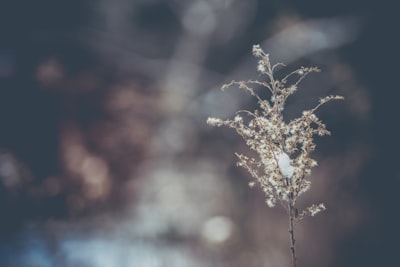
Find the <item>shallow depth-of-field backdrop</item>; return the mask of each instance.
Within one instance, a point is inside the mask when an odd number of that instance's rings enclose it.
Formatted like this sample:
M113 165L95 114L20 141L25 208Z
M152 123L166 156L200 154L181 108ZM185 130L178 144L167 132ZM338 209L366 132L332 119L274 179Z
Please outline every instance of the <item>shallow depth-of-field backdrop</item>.
M257 61L251 54L252 45L259 44L273 61L287 64L277 75L304 66L319 66L323 72L309 75L288 102L285 114L287 120L300 116L302 110L313 107L320 97L330 94L344 95L345 101L326 104L317 113L331 131L333 136L317 138L317 149L313 155L320 165L313 169L311 190L300 198L300 207L323 201L328 209L314 218L307 218L297 226L298 267L398 266L400 172L399 167L399 67L397 37L398 13L386 1L204 0L103 0L37 1L5 0L0 2L0 266L13 267L282 267L290 265L289 241L287 216L280 206L269 210L260 188L249 188L250 175L236 166L235 152L246 153L248 148L232 130L207 126L207 117L232 118L238 109L255 109L256 101L235 87L221 93L220 87L231 80L264 79L256 71Z

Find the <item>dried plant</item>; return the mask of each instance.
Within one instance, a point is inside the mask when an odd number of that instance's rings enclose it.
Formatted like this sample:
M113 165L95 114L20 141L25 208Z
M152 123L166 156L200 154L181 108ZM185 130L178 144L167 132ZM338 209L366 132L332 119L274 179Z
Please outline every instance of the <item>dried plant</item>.
M249 148L257 154L256 159L236 152L238 159L237 165L247 170L255 180L248 185L253 186L258 184L266 194L266 202L269 207L274 207L277 202L281 203L288 213L289 221L290 248L293 267L296 267L295 233L295 224L307 216L313 216L326 209L324 204L315 204L300 211L297 208L296 203L299 196L310 188L311 182L306 179L310 177L312 167L317 166L317 162L309 156L315 149L314 135L322 136L331 134L326 127L315 114L316 110L322 105L332 100L343 99L342 96L331 95L320 99L318 104L312 109L303 111L301 116L286 123L282 115L287 98L297 91L299 83L310 73L321 71L315 67L302 67L290 73L281 79L277 79L274 74L278 66L285 66L281 63L271 64L269 57L258 45L254 45L252 51L254 56L259 59L257 68L260 73L266 77L265 81L252 80L244 81L233 81L228 84L223 85L222 90L235 85L249 93L257 99L258 107L255 111L242 110L238 111L233 119L208 118L207 123L214 126L226 126L234 129L244 140ZM257 93L253 87L259 87L269 91L270 99L264 99Z

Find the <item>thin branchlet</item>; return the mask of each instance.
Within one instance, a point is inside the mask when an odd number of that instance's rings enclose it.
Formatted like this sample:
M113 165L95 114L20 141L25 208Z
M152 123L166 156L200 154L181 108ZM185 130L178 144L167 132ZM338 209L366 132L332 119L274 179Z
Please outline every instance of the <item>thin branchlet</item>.
M295 224L307 216L314 216L325 209L324 204L314 204L299 212L295 205L298 197L310 188L311 183L308 179L311 174L311 169L318 164L311 156L316 147L314 140L315 135L322 136L330 134L325 125L315 114L318 108L332 100L344 99L342 96L332 95L321 98L318 104L312 109L303 111L301 116L286 123L282 114L288 97L296 92L300 83L308 74L321 71L316 67L302 67L277 80L273 72L279 67L285 67L282 63L272 65L268 54L263 51L259 45L254 45L252 53L258 60L257 70L265 77L264 81L253 80L241 81L233 81L222 86L223 91L233 86L237 86L257 99L258 107L254 111L244 110L238 111L233 119L208 118L207 123L214 126L224 126L235 129L238 134L242 137L248 147L256 153L257 158L251 158L239 153L235 153L238 159L237 165L248 171L255 181L251 185L259 185L265 194L268 207L274 207L278 201L283 205L288 213L289 219L290 247L293 266L296 266L295 239ZM262 98L252 86L268 89L269 97Z

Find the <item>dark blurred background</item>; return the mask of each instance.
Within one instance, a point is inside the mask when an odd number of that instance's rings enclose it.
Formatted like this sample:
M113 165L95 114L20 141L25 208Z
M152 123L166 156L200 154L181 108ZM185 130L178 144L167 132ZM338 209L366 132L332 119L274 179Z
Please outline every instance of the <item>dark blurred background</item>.
M285 115L295 117L327 94L345 95L346 101L326 104L317 112L333 135L317 139L318 146L314 156L319 163L312 176L312 188L299 202L300 207L323 201L329 210L315 217L304 220L297 227L298 265L311 267L398 266L399 215L398 122L397 53L398 13L384 2L357 1L169 0L98 0L40 1L2 0L0 4L0 266L39 267L67 266L98 267L187 267L259 267L290 266L287 217L282 208L268 209L261 189L248 187L249 175L235 166L235 151L246 152L247 148L232 130L206 126L207 116L231 118L238 109L255 108L255 101L237 89L220 92L221 85L232 80L262 79L256 71L256 61L251 54L252 45L258 44L271 55L272 61L286 63L288 72L300 66L319 66L323 71L308 77L294 96L289 99Z

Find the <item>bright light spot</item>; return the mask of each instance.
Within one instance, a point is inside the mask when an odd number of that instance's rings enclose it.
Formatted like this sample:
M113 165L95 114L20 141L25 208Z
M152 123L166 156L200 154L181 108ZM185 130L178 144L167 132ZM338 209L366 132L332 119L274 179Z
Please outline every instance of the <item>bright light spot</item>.
M203 238L209 242L212 243L222 243L228 240L231 236L233 232L233 225L232 221L228 218L223 216L216 216L207 220L203 226L202 233Z
M350 43L355 40L359 31L359 23L357 18L350 18L339 17L335 18L312 20L295 23L285 28L269 39L266 43L262 44L263 47L269 47L268 51L283 62L288 63L295 61L297 59L322 50L340 47L345 44Z
M86 196L91 199L95 199L100 198L106 195L110 188L110 183L108 175L108 167L105 161L98 157L93 156L89 156L84 159L82 166L82 174L86 187L87 185L86 192Z
M205 35L211 33L215 28L216 24L216 20L215 13L210 4L205 1L195 1L187 10L183 17L183 24L187 30L194 34L201 35Z
M118 246L112 242L108 242L101 240L90 240L88 241L65 241L62 245L62 249L67 256L67 262L74 265L77 264L82 264L85 266L107 267L111 267L116 266L116 263L120 261L121 257L122 256Z

